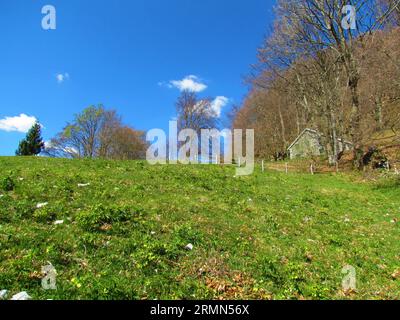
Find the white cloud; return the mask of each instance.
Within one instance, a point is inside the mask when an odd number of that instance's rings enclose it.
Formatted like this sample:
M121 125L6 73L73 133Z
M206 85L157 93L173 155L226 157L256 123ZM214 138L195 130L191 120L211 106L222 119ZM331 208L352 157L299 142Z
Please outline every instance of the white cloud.
M66 147L62 149L65 153L67 153L71 155L78 155L78 150L76 148L72 147Z
M0 130L6 131L8 132L12 132L14 131L24 133L28 132L30 128L34 125L37 120L34 116L28 116L24 114L20 114L19 116L11 117L6 117L2 119L0 119Z
M51 141L45 141L45 149L53 148L54 145L53 144Z
M206 90L208 86L201 82L201 79L194 75L190 75L188 76L187 76L181 80L173 80L169 82L168 87L170 88L174 87L180 90L181 91L188 90L194 92L200 92Z
M166 87L171 89L175 87L170 83L169 83L162 81L163 82L158 82L158 86L162 87Z
M78 151L76 148L67 146L59 146L55 144L51 141L45 141L45 149L47 149L47 151L51 150L51 149L57 153L59 152L69 156L74 157L78 155Z
M218 96L212 101L211 106L211 110L215 117L219 117L221 116L222 108L226 106L229 102L229 99L226 97L222 96Z
M205 112L207 113L209 117L217 118L221 117L222 109L224 107L228 104L230 100L226 97L222 96L217 96L215 99L210 102L206 100L199 100L197 104L195 105L194 109L199 112Z
M61 74L57 74L56 77L58 83L63 83L64 81L69 79L70 78L69 73L59 73Z

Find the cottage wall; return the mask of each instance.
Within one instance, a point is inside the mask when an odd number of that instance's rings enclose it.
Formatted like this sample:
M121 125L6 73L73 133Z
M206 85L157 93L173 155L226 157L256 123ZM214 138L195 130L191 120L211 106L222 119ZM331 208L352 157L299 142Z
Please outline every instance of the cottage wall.
M338 143L338 147L340 152L345 151L349 151L353 149L353 148L352 144L348 143L349 142L344 142L341 140L339 140Z
M290 157L291 159L307 157L316 156L321 156L324 152L324 148L321 144L319 136L310 132L306 131L296 142L290 149Z

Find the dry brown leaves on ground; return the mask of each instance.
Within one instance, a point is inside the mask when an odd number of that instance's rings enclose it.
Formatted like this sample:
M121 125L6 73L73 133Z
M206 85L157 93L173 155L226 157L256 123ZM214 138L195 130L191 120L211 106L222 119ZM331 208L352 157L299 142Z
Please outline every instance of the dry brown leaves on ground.
M187 272L180 274L178 281L189 274L196 277L205 284L207 288L213 292L215 299L220 300L245 299L261 299L268 300L272 299L272 295L267 292L263 289L258 287L255 281L250 276L243 272L235 271L230 270L226 264L223 257L209 257L205 259L198 258L193 264L185 264L184 268Z

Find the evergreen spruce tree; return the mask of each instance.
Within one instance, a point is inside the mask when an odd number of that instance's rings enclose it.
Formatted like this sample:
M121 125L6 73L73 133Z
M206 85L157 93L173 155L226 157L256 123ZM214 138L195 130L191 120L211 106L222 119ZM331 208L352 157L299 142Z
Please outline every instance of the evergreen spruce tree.
M19 145L17 152L16 150L16 155L19 156L30 156L37 155L43 151L44 147L44 143L41 134L41 127L40 125L37 121L28 132L25 139L20 142Z

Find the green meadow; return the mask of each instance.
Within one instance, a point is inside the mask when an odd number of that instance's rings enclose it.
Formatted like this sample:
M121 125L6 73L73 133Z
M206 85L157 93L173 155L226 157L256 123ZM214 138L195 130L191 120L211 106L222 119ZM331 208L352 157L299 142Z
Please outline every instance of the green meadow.
M235 166L178 165L150 166L146 162L2 157L0 161L0 289L6 289L12 294L26 290L33 299L393 299L400 298L400 183L392 178L365 180L361 174L332 174L316 175L256 170L252 176L235 177ZM43 290L42 285L42 267L50 263L57 269L56 290ZM356 271L356 290L344 291L341 282L345 276L341 269L351 265Z

